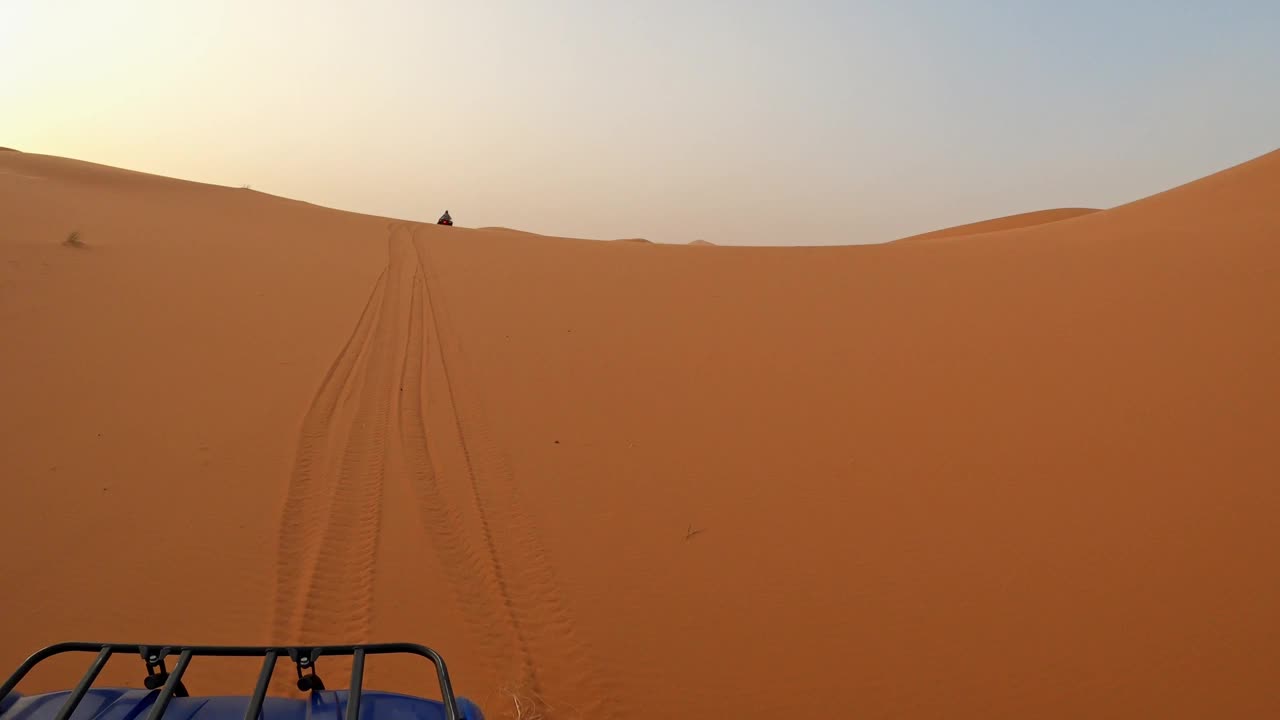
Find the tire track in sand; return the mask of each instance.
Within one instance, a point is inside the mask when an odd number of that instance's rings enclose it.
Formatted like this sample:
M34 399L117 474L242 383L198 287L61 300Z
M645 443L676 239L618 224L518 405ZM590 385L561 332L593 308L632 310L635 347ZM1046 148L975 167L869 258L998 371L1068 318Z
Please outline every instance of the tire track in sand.
M487 640L501 643L499 672L503 704L515 700L527 716L550 718L571 717L612 718L619 714L612 691L575 631L573 620L533 521L523 508L514 475L494 444L482 417L478 398L460 396L467 387L465 356L445 346L456 341L442 294L432 289L432 266L416 227L411 241L418 260L428 338L427 394L437 418L447 418L432 427L431 440L442 452L452 454L453 473L442 475L434 472L428 482L415 483L421 495L424 525L433 526L444 520L451 526L449 542L460 545L461 558L443 558L451 565L483 570L482 574L461 576L455 588L475 617L471 624L490 624ZM468 509L468 519L454 507L443 516L431 507L445 495Z
M391 233L388 242L388 263L377 280L356 327L317 392L302 423L296 458L286 497L279 538L274 631L276 642L297 643L359 642L367 637L373 600L372 593L380 533L394 377L403 360L398 357L407 286L404 275L413 270L407 236Z
M502 631L503 619L492 612L492 590L486 580L485 559L468 539L464 530L465 522L458 510L458 504L447 497L440 483L440 472L432 462L431 444L428 440L426 396L427 392L426 372L429 355L426 336L425 280L419 269L414 273L408 342L401 376L400 437L406 468L405 478L411 497L416 497L419 523L445 571L447 582L485 665L493 670L500 666L508 639Z
M369 638L387 467L405 467L404 480L417 500L418 520L440 562L480 658L496 684L490 715L554 718L614 718L618 713L598 667L576 636L574 625L533 522L523 509L514 477L490 438L477 398L459 396L467 389L465 356L447 346L457 342L414 226L394 222L389 226L388 262L374 286L356 326L322 382L303 421L281 521L273 641L281 643L358 642Z

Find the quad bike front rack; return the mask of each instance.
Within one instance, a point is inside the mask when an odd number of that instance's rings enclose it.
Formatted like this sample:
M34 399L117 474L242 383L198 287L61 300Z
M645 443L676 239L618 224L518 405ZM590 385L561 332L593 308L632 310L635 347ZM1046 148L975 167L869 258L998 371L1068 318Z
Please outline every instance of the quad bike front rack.
M287 656L294 664L297 675L297 686L301 691L318 692L325 690L325 685L316 672L317 661L323 656L352 657L352 667L344 720L360 720L360 704L366 656L383 654L411 654L426 658L434 665L447 720L462 720L444 660L435 650L419 644L396 643L314 646L195 646L68 642L48 646L34 653L13 672L0 688L0 707L22 679L37 665L54 656L67 653L96 653L96 658L63 703L53 720L69 720L112 654L137 654L146 664L145 689L161 691L145 720L161 720L171 698L190 696L181 680L193 657L262 657L263 661L254 690L243 720L260 720L261 709L278 659ZM176 654L177 659L172 671L167 667L167 660Z

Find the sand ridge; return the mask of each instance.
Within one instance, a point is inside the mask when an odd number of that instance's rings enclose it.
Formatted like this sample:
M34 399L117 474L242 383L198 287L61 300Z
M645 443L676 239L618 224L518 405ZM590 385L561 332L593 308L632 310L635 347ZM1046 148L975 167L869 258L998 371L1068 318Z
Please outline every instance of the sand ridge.
M1059 208L1011 215L952 227L902 238L893 242L909 242L960 237L1023 228L1060 221L1095 213L1101 211L1091 208Z

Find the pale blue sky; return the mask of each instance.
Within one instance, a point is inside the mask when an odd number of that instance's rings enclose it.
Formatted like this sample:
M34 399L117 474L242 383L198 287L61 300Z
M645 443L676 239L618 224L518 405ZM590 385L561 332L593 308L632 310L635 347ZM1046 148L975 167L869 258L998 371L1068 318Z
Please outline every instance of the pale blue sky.
M431 221L447 206L461 226L502 225L548 234L686 242L699 237L726 244L811 244L873 242L999 215L1058 206L1113 206L1207 174L1280 147L1280 3L1273 1L998 2L874 0L839 2L594 2L583 0L434 2L429 0L302 1L0 0L0 145L269 192L351 210Z

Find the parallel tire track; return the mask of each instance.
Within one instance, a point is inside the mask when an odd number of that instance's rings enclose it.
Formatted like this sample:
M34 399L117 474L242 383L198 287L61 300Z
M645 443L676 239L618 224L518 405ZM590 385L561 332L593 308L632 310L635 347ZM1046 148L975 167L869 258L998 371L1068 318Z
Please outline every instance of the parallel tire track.
M352 333L323 380L302 423L280 528L273 642L284 643L358 642L369 638L389 467L403 467L421 527L439 561L477 651L505 704L514 700L526 716L612 718L618 713L598 669L574 631L574 624L532 520L523 509L513 474L492 441L475 397L459 395L467 389L465 356L446 344L457 342L415 226L393 223L388 228L388 260ZM498 705L492 715L515 712L513 707Z
M506 652L507 639L502 630L502 619L491 612L491 592L485 581L485 559L468 539L464 522L455 503L450 502L440 485L440 473L434 465L428 437L425 398L427 392L426 371L429 354L426 336L425 283L419 269L414 278L410 329L401 382L400 430L407 471L405 477L412 495L416 498L420 523L443 567L457 604L461 608L471 636L479 645L480 655L490 667L498 666Z
M388 450L387 442L396 369L403 363L396 358L404 302L401 297L404 255L393 235L383 305L355 397L357 404L352 428L347 436L336 478L329 515L311 585L307 589L300 642L320 642L330 638L367 639L373 605L372 595L382 514L384 482Z
M280 643L298 642L309 593L319 559L321 542L333 502L333 487L329 465L335 412L340 401L347 393L355 371L366 352L383 305L387 272L385 267L377 280L356 326L322 382L303 421L293 470L287 490L277 545L277 572L275 613L273 625L274 641Z
M450 478L453 484L466 484L466 493L454 493L454 497L469 496L476 524L468 534L479 537L495 592L486 601L501 608L493 613L503 617L509 637L507 649L510 662L505 692L518 698L525 712L546 717L569 715L608 719L617 715L613 694L575 632L574 623L532 519L523 510L518 486L510 469L493 442L473 395L464 404L459 398L466 369L461 352L451 357L445 340L454 338L444 298L432 290L432 274L422 239L412 237L423 281L427 320L440 373L441 397L431 400L448 406L465 476ZM547 686L541 667L555 667L555 687Z
M406 238L389 237L388 264L380 275L357 327L314 399L304 421L281 524L277 573L275 633L277 641L294 643L353 642L365 638L369 631L380 533L393 385L401 359L397 359L405 283Z

